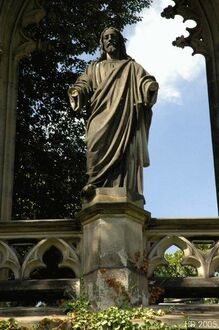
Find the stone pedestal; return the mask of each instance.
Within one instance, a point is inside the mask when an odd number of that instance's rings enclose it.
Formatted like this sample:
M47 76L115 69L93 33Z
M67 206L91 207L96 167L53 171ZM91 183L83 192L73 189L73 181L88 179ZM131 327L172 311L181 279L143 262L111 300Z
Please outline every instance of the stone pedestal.
M139 206L139 198L131 199L133 195L129 193L123 188L116 188L116 195L113 188L101 188L96 191L95 199L83 205L83 209L78 215L81 221L83 229L82 267L84 275L85 287L91 302L96 309L103 309L113 305L125 305L129 303L139 305L146 305L148 294L146 275L143 270L143 228L147 224L150 214L143 209L143 205Z

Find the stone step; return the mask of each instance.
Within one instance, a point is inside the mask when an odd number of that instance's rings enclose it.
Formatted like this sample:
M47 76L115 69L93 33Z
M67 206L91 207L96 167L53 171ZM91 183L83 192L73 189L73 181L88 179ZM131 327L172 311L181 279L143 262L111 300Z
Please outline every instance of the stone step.
M61 316L65 315L65 308L55 307L3 307L5 308L0 308L0 318L4 318L3 317L7 318L11 318L24 317L29 316L27 317L36 316L42 317L40 316L57 315L61 315Z
M161 309L166 311L166 315L158 318L162 321L169 324L177 324L182 329L189 329L193 330L197 329L201 330L208 329L219 329L219 305L205 305L199 304L195 305L177 304L160 304L162 305L150 306L150 308L157 309ZM14 308L0 308L0 320L6 320L10 318L15 318L17 322L21 325L26 327L32 330L36 324L45 318L58 319L64 322L66 319L65 311L64 308L48 307L28 308L16 307ZM135 320L134 322L139 324L143 324L143 321L139 320Z
M54 319L58 319L63 321L66 319L65 308L55 307L8 307L6 308L0 308L0 321L5 320L7 320L11 318L15 319L19 324L20 325L25 327L31 330L33 330L36 325L42 320L45 318Z
M48 318L52 320L60 319L63 323L67 317L63 315L56 315L34 316L27 316L13 317L13 315L9 316L11 317L0 317L0 321L8 320L10 318L14 318L19 325L25 327L25 329L32 330L36 329L36 325L41 321L46 318ZM65 329L67 330L67 328Z
M219 329L219 304L187 304L165 303L160 305L150 306L154 309L161 309L165 311L166 315L161 318L160 319L164 322L171 324L175 324L180 325L182 329Z

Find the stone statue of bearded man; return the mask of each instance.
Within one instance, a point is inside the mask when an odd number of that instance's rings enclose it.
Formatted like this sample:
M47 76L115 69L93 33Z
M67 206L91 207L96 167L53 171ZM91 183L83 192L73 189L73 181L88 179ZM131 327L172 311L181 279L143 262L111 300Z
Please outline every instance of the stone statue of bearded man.
M74 85L69 88L69 92L70 102L73 110L77 111L86 104L90 109L90 116L87 123L86 133L87 153L87 167L88 181L83 190L85 195L91 194L99 187L123 187L132 193L136 194L143 195L143 167L149 166L148 143L148 136L152 113L151 109L157 98L158 84L153 76L148 73L138 64L126 54L125 42L123 37L119 31L113 27L109 27L102 32L100 40L101 54L100 58L88 66L84 74L78 78Z

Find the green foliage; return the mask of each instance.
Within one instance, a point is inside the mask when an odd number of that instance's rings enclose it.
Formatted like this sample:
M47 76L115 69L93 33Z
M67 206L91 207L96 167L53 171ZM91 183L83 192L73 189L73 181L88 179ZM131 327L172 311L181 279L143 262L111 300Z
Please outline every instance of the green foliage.
M9 320L1 321L0 322L0 330L27 330L27 328L19 325L14 319L7 319Z
M178 250L173 253L165 253L165 258L168 263L168 266L158 266L155 270L154 274L158 277L179 277L196 276L197 274L196 268L195 270L194 267L187 265L183 266L182 264L183 258L183 251L179 250Z
M68 99L67 92L69 85L73 84L77 77L85 68L87 63L82 59L84 54L93 54L98 47L100 32L107 26L115 26L122 30L126 24L132 24L140 20L139 14L142 9L150 5L151 0L130 0L126 1L120 0L87 0L79 1L41 0L46 11L46 17L37 25L29 26L24 32L26 36L37 41L39 47L34 53L20 62L17 113L17 121L13 213L13 219L58 218L71 218L80 207L80 192L86 181L84 128L87 116L86 112L78 114L71 112Z
M179 328L176 326L170 326L159 321L155 319L166 314L161 310L156 311L152 309L139 307L140 308L127 308L111 307L105 310L101 311L93 311L91 307L90 303L87 297L83 294L78 300L74 301L67 301L64 305L67 309L71 324L71 329L75 329L98 330L104 330L113 329L117 330L122 329L132 330L137 329L164 329L168 330L175 329ZM141 324L137 324L136 320L141 320ZM82 284L83 287L83 281Z
M156 329L169 330L179 329L179 327L175 325L169 325L164 323L157 319L166 314L160 310L155 311L152 309L139 307L139 308L120 309L117 307L112 307L102 311L93 311L88 301L79 299L78 301L67 302L66 305L71 311L66 318L62 319L55 316L49 318L45 318L35 325L34 325L32 329L37 330L65 330L67 329L72 330L76 329L81 330L133 330L137 329L142 330ZM28 330L21 326L14 320L11 319L7 321L0 321L0 330Z
M120 309L117 307L112 307L102 311L96 312L92 312L89 307L86 311L83 305L81 309L78 309L79 304L76 304L77 308L72 311L69 315L71 318L72 329L102 330L113 329L117 330L122 329L132 330L137 329L143 329L179 329L175 326L170 326L159 321L155 319L165 314L161 310L155 311L151 309L145 308L141 308ZM137 324L136 320L141 320L141 324Z
M71 301L73 300L67 301L64 304L64 305L66 308L66 310L70 312L71 311L83 313L87 313L86 312L91 310L91 306L89 301L85 299L77 299L79 300Z
M87 295L85 291L84 279L83 274L80 278L80 295L78 299L77 300L73 300L65 301L64 306L68 312L72 311L83 314L91 311L91 305Z
M157 266L154 272L155 277L186 277L197 276L197 270L193 267L189 265L185 265L185 266L182 265L183 257L183 252L182 250L178 250L173 253L165 253L165 258L168 262L168 266ZM163 288L154 287L154 289L152 286L151 293L151 302L152 304L156 304L159 299L159 293L161 297L163 293ZM209 244L204 243L202 244L198 244L197 246L203 253L207 253L212 246L213 245ZM202 298L202 303L205 304L218 304L219 300L219 298ZM187 299L187 303L191 303L188 301ZM217 273L214 275L217 276Z
M213 247L212 243L200 243L196 245L197 248L204 252L208 252L210 248L211 249Z
M219 298L203 298L203 303L206 304L218 304L219 302Z

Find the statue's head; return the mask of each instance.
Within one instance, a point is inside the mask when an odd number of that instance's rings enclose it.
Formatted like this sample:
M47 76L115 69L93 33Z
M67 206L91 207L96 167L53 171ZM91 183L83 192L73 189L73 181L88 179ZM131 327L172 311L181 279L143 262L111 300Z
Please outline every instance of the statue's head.
M107 58L107 53L113 53L117 54L117 58L120 59L125 59L130 57L126 54L125 40L120 32L120 31L113 27L107 27L109 28L105 28L101 34L100 41L100 50L101 54L100 56L100 60L103 60Z

